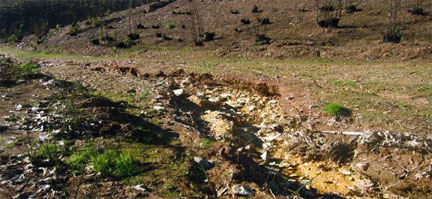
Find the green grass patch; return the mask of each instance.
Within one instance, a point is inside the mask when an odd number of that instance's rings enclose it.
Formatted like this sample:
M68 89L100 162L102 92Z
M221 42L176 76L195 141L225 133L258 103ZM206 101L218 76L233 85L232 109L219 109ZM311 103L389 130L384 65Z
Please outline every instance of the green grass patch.
M66 163L72 167L76 169L81 169L85 167L85 166L91 158L96 156L100 153L99 152L95 147L87 147L80 151L76 152L72 154L68 159L67 157Z
M201 148L206 148L204 149L209 148L212 146L213 142L213 141L209 139L206 139L200 144Z
M345 86L354 87L358 87L357 83L353 81L349 81L333 80L328 80L327 82L336 86Z
M64 153L64 149L60 146L53 144L43 144L34 152L30 152L29 155L30 159L34 164L39 165L52 165L57 163L61 160L59 160L60 156Z
M135 175L139 172L139 168L138 161L132 154L125 152L118 152L114 150L108 150L103 153L90 158L91 163L90 163L95 171L100 172L102 176L109 176L117 178L121 178L128 177Z
M102 176L107 177L112 177L120 179L133 176L139 173L139 160L134 157L131 153L124 151L119 152L115 150L110 149L103 152L93 146L90 146L83 149L84 150L77 151L67 158L66 163L73 168L79 171L84 169L86 165L90 165L94 171L99 172Z
M349 108L345 107L342 105L335 103L332 103L325 105L323 108L326 112L332 116L349 116L353 113L352 112Z
M9 115L11 116L8 116L4 119L7 121L12 122L16 122L18 120L17 116L13 115Z
M171 22L168 23L164 26L168 29L172 29L176 27L177 25L175 23Z

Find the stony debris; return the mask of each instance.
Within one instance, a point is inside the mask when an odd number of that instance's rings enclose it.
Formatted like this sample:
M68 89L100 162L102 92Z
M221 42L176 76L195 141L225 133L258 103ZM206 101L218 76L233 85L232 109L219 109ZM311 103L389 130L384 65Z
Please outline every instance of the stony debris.
M231 189L232 193L237 196L242 196L246 197L253 196L254 194L251 188L240 185L233 185Z
M213 162L207 160L200 157L195 157L193 158L194 162L195 162L201 166L204 170L208 170L214 167L214 166Z
M203 120L209 123L208 127L209 126L210 130L214 136L217 140L223 140L230 139L234 128L234 124L232 120L227 119L227 115L223 113L218 111L213 111L215 112L210 112L206 114L201 116Z
M367 171L370 166L371 165L367 162L359 162L361 163L357 163L356 166L362 170L365 171Z

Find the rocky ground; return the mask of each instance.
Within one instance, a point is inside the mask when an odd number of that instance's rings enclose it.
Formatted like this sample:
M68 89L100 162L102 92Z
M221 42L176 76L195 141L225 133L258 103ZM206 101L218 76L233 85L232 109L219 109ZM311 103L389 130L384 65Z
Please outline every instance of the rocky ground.
M281 106L277 88L266 84L241 80L234 77L189 73L182 70L142 71L125 62L119 68L102 61L88 61L36 60L32 63L2 56L1 61L1 87L0 138L1 142L0 195L5 198L170 198L175 197L192 198L221 197L286 198L430 198L432 167L430 160L432 137L410 134L383 132L349 132L317 131L306 124L304 118L288 116ZM104 154L120 163L107 164L114 172L98 169L98 163ZM338 118L342 123L350 118Z

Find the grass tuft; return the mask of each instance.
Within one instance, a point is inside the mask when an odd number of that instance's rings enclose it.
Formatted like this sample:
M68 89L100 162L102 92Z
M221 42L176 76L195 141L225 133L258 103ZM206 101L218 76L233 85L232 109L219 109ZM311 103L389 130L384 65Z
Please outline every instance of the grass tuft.
M91 156L90 163L95 171L100 172L102 176L109 176L117 178L122 178L131 176L136 175L139 171L138 165L138 161L132 154L125 152L120 153L116 151L112 150L108 150L103 153L92 157Z
M325 105L323 108L326 112L333 116L349 116L353 113L352 112L349 108L345 107L342 105L335 103L332 103Z

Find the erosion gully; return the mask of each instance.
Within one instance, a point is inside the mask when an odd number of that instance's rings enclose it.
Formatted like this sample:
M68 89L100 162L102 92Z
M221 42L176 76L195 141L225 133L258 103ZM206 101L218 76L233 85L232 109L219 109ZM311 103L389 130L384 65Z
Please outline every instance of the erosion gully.
M249 196L259 198L420 198L426 198L430 193L432 166L430 161L431 139L408 134L384 132L323 132L316 129L309 129L302 125L306 118L289 117L282 111L276 87L260 82L245 81L234 77L226 77L203 74L188 73L180 69L150 73L134 66L115 62L101 62L38 60L38 64L43 67L43 71L59 79L75 82L79 81L84 85L100 93L115 92L133 92L137 94L150 91L151 101L147 106L148 110L154 110L162 123L161 127L178 131L180 141L184 147L195 147L204 139L209 139L218 144L199 163L213 165L204 171L213 185L212 190L217 197ZM18 130L10 129L3 133L2 138L7 144ZM8 102L2 100L2 112L16 104L3 105ZM140 114L146 114L147 109Z

